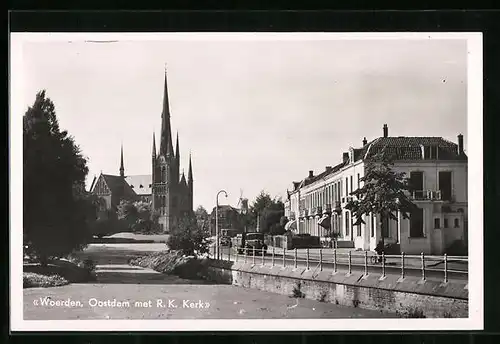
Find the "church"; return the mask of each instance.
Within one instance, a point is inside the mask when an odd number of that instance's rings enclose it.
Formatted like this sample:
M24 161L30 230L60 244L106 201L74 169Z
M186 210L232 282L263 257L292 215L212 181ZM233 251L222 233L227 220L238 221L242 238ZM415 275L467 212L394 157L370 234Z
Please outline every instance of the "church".
M117 207L122 199L134 201L140 200L151 202L153 213L158 214L158 222L163 232L169 233L184 215L193 211L193 174L191 156L189 158L189 165L187 178L184 172L180 173L180 151L178 133L176 138L175 153L172 141L172 131L170 121L170 114L167 81L167 76L165 71L163 103L161 118L161 127L160 148L157 152L155 135L153 135L151 163L152 175L125 175L123 156L123 145L121 151L120 175L99 174L99 178L95 176L90 189L91 194L97 195L101 200L99 216L116 212Z

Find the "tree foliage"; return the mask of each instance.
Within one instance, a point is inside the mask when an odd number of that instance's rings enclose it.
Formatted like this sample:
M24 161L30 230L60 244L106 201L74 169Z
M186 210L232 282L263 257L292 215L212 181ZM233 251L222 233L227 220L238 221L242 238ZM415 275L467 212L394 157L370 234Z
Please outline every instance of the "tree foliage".
M117 207L117 212L118 220L122 221L127 228L135 232L139 232L150 233L155 232L159 229L157 225L156 216L152 211L152 203L141 200L137 201L125 200L121 200L119 205Z
M410 218L411 214L417 207L407 196L406 192L411 190L404 172L397 172L392 169L394 161L392 156L382 151L367 162L364 176L359 180L364 183L362 187L350 193L354 198L346 205L346 209L350 210L355 220L354 224L359 225L364 222L363 217L365 215L376 214L380 215L382 225L386 220L397 220L397 212L399 211L405 219Z
M250 208L250 216L256 225L259 218L260 224L260 230L265 233L280 234L284 233L284 227L280 225L281 218L284 214L284 205L280 198L272 198L269 194L264 191L262 191L256 198Z
M192 212L187 214L179 220L178 224L171 230L167 243L170 249L182 251L184 255L191 255L207 253L208 251L208 243L207 239L209 235L208 228L200 227L196 215Z
M195 211L195 215L197 222L198 226L203 229L208 231L210 226L210 216L207 211L204 207L200 205Z
M74 141L73 137L69 136L67 131L60 130L53 102L45 96L45 90L36 94L35 102L26 112L23 118L23 191L24 241L30 244L31 249L44 260L52 256L61 256L83 247L90 237L89 224L95 220L95 205L85 192L85 178L88 172L87 161Z

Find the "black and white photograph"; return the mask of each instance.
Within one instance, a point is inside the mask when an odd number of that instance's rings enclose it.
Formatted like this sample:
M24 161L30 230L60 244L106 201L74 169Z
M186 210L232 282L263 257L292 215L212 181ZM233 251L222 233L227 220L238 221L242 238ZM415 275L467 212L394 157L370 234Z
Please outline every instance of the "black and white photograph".
M11 329L33 331L90 330L94 331L309 330L471 330L483 327L482 36L478 33L34 33L11 33L10 77L11 207L10 249L11 253Z

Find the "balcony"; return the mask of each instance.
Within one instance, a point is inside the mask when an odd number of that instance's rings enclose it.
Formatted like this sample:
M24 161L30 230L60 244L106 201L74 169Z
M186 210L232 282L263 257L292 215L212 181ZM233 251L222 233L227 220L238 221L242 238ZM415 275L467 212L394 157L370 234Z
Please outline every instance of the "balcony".
M416 201L440 201L445 200L442 196L442 192L439 190L416 190L410 192L410 198ZM448 200L451 200L451 197L448 197Z
M322 206L318 206L314 208L313 209L314 213L312 214L317 215L321 216L322 214Z

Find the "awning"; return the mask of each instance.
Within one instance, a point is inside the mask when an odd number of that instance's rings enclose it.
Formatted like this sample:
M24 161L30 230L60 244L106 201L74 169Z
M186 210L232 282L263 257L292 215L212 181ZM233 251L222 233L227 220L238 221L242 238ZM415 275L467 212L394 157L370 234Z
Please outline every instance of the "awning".
M324 214L318 221L318 225L326 229L329 229L330 227L330 216L328 214Z
M297 229L297 225L295 220L290 220L292 221L288 221L285 225L285 227L284 227L286 231L290 231L288 230L295 231Z

